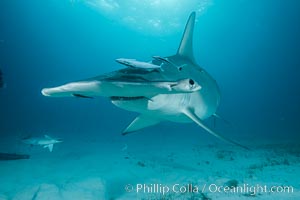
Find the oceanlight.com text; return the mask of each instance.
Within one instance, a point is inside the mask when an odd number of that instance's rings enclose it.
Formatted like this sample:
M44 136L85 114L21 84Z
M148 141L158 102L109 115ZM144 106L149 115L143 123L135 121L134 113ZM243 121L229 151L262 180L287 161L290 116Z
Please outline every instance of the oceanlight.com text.
M225 185L211 184L195 185L197 184L180 184L176 183L171 185L167 184L156 183L150 184L143 183L139 183L134 185L128 183L125 187L125 192L133 192L139 194L159 194L164 195L170 193L180 194L187 193L221 193L246 194L250 196L254 196L258 194L267 193L293 193L295 189L291 186L284 186L280 185L274 186L262 185L258 184L252 185L246 183L235 187Z

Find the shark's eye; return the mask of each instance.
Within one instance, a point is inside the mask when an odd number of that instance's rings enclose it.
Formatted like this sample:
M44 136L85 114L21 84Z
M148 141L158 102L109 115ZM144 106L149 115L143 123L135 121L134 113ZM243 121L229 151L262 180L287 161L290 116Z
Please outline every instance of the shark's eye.
M189 83L190 85L194 85L195 82L193 81L195 80L189 79Z
M179 67L178 70L181 71L182 71L182 67Z

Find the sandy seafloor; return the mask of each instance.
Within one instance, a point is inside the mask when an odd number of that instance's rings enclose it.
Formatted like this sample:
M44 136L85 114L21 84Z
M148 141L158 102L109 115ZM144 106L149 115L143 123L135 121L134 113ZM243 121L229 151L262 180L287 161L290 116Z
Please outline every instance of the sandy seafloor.
M206 199L300 199L300 175L300 146L294 143L283 141L271 143L251 144L251 151L242 150L238 147L221 143L191 142L191 139L180 139L180 146L177 140L171 141L170 137L158 143L150 141L138 142L128 139L103 140L97 139L74 139L70 136L64 143L55 145L52 153L40 147L34 147L20 146L21 150L30 154L32 158L28 160L0 161L0 200L12 199L17 200L39 200L82 199L93 200L102 199ZM274 186L292 186L294 191L273 193L267 192L261 192L253 193L242 191L236 193L230 192L226 193L209 191L209 186L214 190L211 184L222 186L228 185L234 180L238 181L238 187L244 184L251 186L261 185ZM141 190L138 194L135 190L127 193L124 187L136 187L136 184L162 184L159 186L168 186L171 191L174 184L184 187L191 183L194 189L198 186L199 192L185 192L181 193L169 192L163 196L161 192L145 192ZM251 142L243 141L245 145ZM202 191L204 184L206 188Z

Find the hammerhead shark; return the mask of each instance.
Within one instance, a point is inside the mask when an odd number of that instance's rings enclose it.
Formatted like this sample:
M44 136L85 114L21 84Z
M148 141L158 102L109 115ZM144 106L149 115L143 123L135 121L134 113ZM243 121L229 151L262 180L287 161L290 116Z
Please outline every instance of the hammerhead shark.
M107 97L116 106L129 111L140 113L128 126L123 132L123 135L151 126L155 125L163 121L168 121L180 123L185 123L194 122L211 134L220 139L230 143L247 149L248 148L217 133L206 125L205 126L204 120L212 116L218 117L216 111L220 102L220 91L216 81L202 68L196 63L193 52L193 35L195 20L195 12L192 12L188 20L178 49L175 55L164 57L158 56L154 56L150 62L144 62L133 59L116 59L117 62L126 66L125 68L106 74L83 80L69 83L56 87L42 89L42 95L52 97L70 97L93 98L98 96Z
M51 153L52 153L54 144L60 143L63 142L61 139L53 138L47 135L44 135L44 137L27 137L22 139L22 142L25 144L32 146L42 146L44 148L48 148Z

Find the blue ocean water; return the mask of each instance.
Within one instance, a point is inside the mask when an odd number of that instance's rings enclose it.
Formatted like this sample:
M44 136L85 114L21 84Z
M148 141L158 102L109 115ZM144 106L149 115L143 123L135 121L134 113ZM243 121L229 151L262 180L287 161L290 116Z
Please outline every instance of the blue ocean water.
M70 98L47 98L41 95L41 89L110 72L123 68L114 60L123 57L149 61L153 55L168 56L176 53L187 18L192 11L197 13L194 37L194 49L196 62L215 78L220 87L222 96L218 113L233 125L229 126L221 120L216 120L215 129L227 137L240 141L250 147L258 143L270 144L288 140L299 144L300 125L299 121L300 105L300 58L299 54L300 50L300 2L296 0L285 1L281 0L246 0L224 1L220 0L192 1L161 0L156 1L78 0L21 1L15 0L1 0L0 5L0 67L5 85L0 91L0 122L1 152L13 152L22 153L17 140L25 136L49 134L69 140L85 140L118 141L142 144L147 143L157 144L158 148L171 143L180 147L183 139L191 140L193 145L199 141L203 144L223 143L207 133L195 124L179 124L168 122L142 130L124 139L121 132L134 118L137 114L122 110L114 106L105 98L88 99ZM214 127L214 119L209 119L205 121L209 126Z
M158 13L148 14L146 3L127 4L116 1L121 7L117 11L101 9L101 4L92 6L84 1L1 1L0 64L7 87L1 90L1 135L5 136L15 132L34 132L49 131L58 132L82 130L101 133L105 130L110 130L118 134L134 115L116 108L105 99L90 100L72 99L48 99L43 97L40 92L43 87L52 86L105 73L122 68L114 60L120 57L125 57L150 60L152 55L172 55L176 52L187 17L197 4L193 1L187 6L182 5L175 12L163 12L164 8L172 9L172 1L168 1L156 10L149 10ZM299 78L299 23L298 1L263 1L206 1L202 8L198 9L194 43L196 61L216 79L221 89L222 95L219 113L238 127L241 134L253 137L295 136L299 135L300 128L298 114L300 109ZM166 125L173 133L181 129L195 134L201 131L194 125L171 125ZM164 30L164 25L157 29L147 24L147 16L159 18L169 30ZM127 25L122 19L126 15L131 15L140 19L141 24ZM171 27L168 20L176 18L177 26ZM136 5L139 11L122 13ZM106 2L114 5L111 0Z

